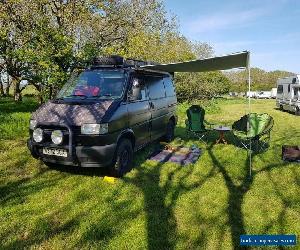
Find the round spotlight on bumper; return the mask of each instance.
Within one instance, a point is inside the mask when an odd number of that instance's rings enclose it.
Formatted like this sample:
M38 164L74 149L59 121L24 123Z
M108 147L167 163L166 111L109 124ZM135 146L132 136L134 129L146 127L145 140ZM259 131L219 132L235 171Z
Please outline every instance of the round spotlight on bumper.
M34 128L33 135L32 134L34 141L38 143L42 141L43 139L43 130L40 128L36 128L35 130Z
M58 145L62 143L63 141L63 132L60 130L54 130L51 134L51 139L53 143Z

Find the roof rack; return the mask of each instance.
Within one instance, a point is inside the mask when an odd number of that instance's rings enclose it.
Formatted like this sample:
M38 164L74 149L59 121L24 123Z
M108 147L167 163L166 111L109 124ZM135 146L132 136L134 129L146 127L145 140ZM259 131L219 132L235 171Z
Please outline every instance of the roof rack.
M135 59L127 58L129 59L125 59L124 62L124 66L131 67L138 67L148 65L155 65L159 64L151 61L144 61Z
M112 55L110 56L100 57L96 57L92 59L91 66L91 68L108 67L133 67L137 68L141 66L148 65L157 65L157 63L149 61L144 61L130 58L126 59L120 56L116 55Z

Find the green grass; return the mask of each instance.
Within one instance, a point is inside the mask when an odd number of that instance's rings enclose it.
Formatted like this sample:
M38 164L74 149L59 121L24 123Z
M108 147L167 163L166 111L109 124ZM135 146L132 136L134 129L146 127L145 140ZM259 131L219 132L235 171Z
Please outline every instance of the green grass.
M189 104L183 104L178 107L179 122L175 134L185 140L187 145L196 144L205 150L196 164L183 167L171 163L159 164L146 159L155 146L149 146L136 154L134 162L135 168L113 184L103 181L103 170L64 168L50 169L30 156L26 146L27 127L20 128L14 120L22 119L27 126L30 112L38 105L26 98L25 103L16 105L8 99L0 101L0 177L0 248L16 249L20 248L67 249L73 248L122 249L235 249L239 247L239 234L300 234L300 165L281 162L281 144L300 144L299 117L274 109L276 103L272 100L265 101L261 100L253 101L252 112L266 112L273 116L275 122L270 149L266 152L253 157L253 178L248 177L247 151L231 145L214 145L205 149L205 145L195 140L186 137L184 128L185 110ZM207 106L207 120L229 125L247 112L246 100L217 100ZM217 139L215 134L211 140Z
M30 112L34 111L38 106L37 101L33 98L24 97L23 102L16 104L11 98L7 97L8 98L1 98L0 101L0 139L8 139L25 138L28 134L29 122L30 116Z

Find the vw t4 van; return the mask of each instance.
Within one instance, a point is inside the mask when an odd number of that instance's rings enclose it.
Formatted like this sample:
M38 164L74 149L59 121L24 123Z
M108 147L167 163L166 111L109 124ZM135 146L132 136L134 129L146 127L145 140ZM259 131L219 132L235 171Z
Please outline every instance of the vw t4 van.
M128 170L132 161L134 153L149 143L163 137L167 142L174 138L174 129L177 123L176 108L177 101L171 73L165 72L148 70L141 67L145 62L134 60L126 60L118 56L97 58L92 65L70 79L59 92L55 98L40 106L32 115L30 123L28 147L33 157L38 158L47 164L69 165L81 167L108 167L113 175L120 176Z

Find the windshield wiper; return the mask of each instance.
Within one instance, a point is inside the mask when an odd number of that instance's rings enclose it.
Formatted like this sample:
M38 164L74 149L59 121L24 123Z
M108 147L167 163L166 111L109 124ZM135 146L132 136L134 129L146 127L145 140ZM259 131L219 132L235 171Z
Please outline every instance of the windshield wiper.
M56 98L53 100L57 101L61 101L65 99L65 98L76 97L81 97L81 99L85 99L89 96L83 95L68 95L70 96L65 96Z
M113 95L111 94L105 94L103 95L98 95L89 97L92 98L97 98L106 97L110 97Z
M77 94L74 94L70 95L62 97L63 98L75 97L79 97L84 98L84 99L88 97L89 96L87 96L83 94L77 95L79 94L75 95Z

